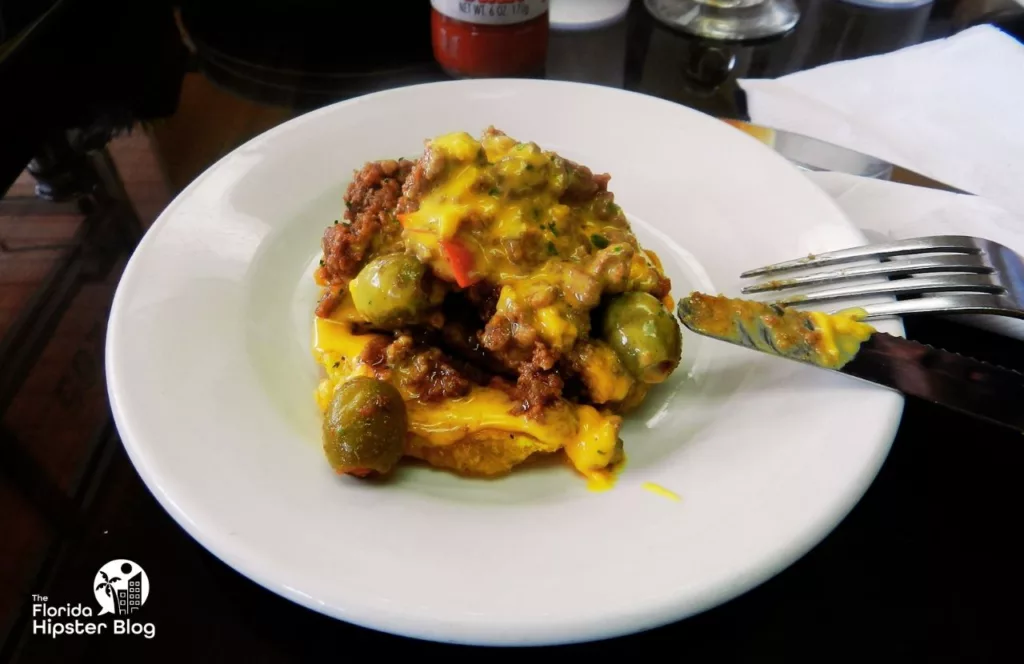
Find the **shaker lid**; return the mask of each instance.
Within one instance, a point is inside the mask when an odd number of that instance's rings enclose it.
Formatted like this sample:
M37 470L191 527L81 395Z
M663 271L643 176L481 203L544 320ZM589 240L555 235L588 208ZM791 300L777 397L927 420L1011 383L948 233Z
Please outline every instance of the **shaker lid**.
M630 7L630 0L550 0L550 25L552 30L567 31L591 30L602 28L615 23L624 17Z

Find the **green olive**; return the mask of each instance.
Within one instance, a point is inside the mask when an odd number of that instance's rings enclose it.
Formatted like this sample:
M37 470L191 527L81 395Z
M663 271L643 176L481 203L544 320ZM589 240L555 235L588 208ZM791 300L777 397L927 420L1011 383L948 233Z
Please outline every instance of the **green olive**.
M399 391L390 383L367 377L355 377L340 385L336 390L323 421L323 445L326 456L333 469L340 474L364 476L374 473L385 474L391 470L403 455L408 423L406 408Z
M394 327L414 322L431 300L424 287L425 266L414 257L404 254L389 254L374 259L364 266L350 284L350 290L356 310L372 324L383 327Z
M629 292L612 298L605 311L602 328L603 337L616 352L629 372L644 383L655 384L664 381L680 363L682 348L682 339L678 324L670 313L657 298L645 292Z

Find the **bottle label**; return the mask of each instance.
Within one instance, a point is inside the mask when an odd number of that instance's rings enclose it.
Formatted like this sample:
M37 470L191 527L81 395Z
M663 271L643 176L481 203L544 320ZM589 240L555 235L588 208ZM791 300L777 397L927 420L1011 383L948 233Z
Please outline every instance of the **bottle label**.
M440 13L451 18L471 23L490 25L504 25L520 23L536 18L548 11L548 0L431 0L432 7Z

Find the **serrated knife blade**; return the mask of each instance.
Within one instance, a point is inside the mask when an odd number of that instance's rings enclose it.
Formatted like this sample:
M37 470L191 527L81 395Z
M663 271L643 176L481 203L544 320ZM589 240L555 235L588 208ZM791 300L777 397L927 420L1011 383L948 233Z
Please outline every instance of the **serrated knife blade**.
M850 362L840 368L839 372L894 389L906 395L922 399L979 418L1024 432L1024 374L955 353L884 333L876 333L864 343Z
M783 310L763 303L695 295L680 300L676 315L686 328L698 334L864 380L949 409L1024 433L1024 374L972 358L885 333L875 331L858 345L850 358L828 367L815 360L815 355L799 344L787 345L769 334L751 335L751 325L738 320L724 321L720 318L711 330L697 312L706 312L708 301L739 303L760 312L772 321L783 315L791 322L801 320L808 328L815 323L809 314L790 309ZM692 297L702 297L701 307L693 306ZM763 327L760 317L754 317L759 327Z

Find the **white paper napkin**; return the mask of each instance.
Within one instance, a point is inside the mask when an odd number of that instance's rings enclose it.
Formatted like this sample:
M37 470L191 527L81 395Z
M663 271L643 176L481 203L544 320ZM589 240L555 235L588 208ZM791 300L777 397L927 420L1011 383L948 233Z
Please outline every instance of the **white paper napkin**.
M913 46L893 53L831 64L772 80L745 79L739 82L747 94L749 114L754 123L801 133L878 157L979 196L968 196L833 173L815 173L809 175L832 196L871 241L941 234L973 235L999 242L1024 255L1024 46L992 26L978 26L946 39ZM1024 322L994 317L956 317L960 320L1024 340Z
M973 235L1001 243L1024 256L1024 220L983 198L837 173L808 173L809 177L836 200L851 221L861 229L871 243L931 235ZM955 320L1019 339L1024 341L1024 321L992 316L971 316L957 315Z
M882 158L963 190L981 195L1024 218L1024 45L992 26L977 26L949 38L913 46L888 54L831 64L772 80L745 79L739 82L747 94L749 113L755 123L805 134Z

